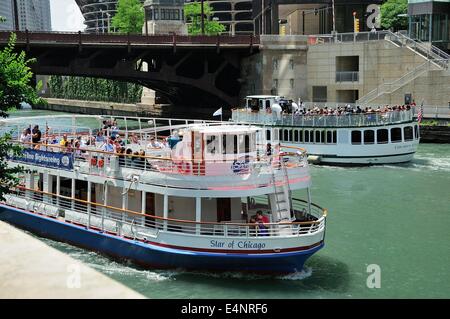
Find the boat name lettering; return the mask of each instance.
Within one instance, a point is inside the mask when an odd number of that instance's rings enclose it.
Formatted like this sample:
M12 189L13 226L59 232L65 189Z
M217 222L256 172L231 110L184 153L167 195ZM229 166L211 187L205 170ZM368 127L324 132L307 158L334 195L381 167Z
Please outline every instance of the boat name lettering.
M71 154L52 152L38 150L28 149L23 149L21 156L15 156L14 160L27 163L49 167L65 169L69 169L69 170L73 168L73 162Z
M237 174L248 174L250 170L250 166L249 161L247 158L242 159L234 160L231 166L232 171Z
M232 241L228 242L215 240L211 240L210 245L210 247L215 248L231 248L229 249L237 248L258 249L258 250L263 249L267 246L266 245L265 243L258 242L244 241Z

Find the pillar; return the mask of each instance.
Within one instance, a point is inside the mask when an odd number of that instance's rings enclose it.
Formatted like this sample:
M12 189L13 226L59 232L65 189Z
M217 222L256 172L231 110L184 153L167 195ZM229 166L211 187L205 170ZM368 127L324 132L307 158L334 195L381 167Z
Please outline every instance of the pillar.
M164 197L163 211L163 215L164 219L167 219L168 217L168 205L169 199L167 194L165 194ZM167 220L164 220L164 229L166 232L167 228Z
M197 221L196 228L196 234L199 235L200 233L201 225L197 223L201 222L201 197L196 197L196 223Z

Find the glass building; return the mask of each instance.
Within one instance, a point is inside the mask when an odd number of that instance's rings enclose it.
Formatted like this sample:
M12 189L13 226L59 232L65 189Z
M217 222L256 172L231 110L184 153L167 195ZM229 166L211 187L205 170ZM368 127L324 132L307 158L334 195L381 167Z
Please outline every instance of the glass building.
M409 29L409 37L426 42L430 42L434 45L446 50L450 50L450 0L409 0L408 3Z

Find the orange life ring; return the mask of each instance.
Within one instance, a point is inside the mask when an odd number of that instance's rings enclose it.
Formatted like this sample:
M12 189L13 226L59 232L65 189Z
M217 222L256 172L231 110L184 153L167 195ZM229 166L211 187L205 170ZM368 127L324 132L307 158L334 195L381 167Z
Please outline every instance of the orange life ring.
M104 160L103 159L99 159L98 162L98 167L101 168L104 166Z
M97 164L97 159L95 158L91 158L91 166L96 166Z

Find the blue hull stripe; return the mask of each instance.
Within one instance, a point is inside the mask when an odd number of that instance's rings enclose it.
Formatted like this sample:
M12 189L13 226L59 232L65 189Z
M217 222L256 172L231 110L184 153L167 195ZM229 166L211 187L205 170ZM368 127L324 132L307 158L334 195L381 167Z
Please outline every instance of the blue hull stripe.
M314 253L323 247L323 243L313 248L302 251L256 254L215 253L183 250L159 246L104 233L44 216L7 206L0 205L0 219L42 236L99 252L118 259L130 260L139 265L152 268L182 268L192 270L230 271L247 271L269 273L288 273L302 270L305 261Z

